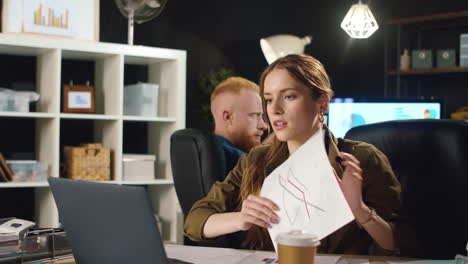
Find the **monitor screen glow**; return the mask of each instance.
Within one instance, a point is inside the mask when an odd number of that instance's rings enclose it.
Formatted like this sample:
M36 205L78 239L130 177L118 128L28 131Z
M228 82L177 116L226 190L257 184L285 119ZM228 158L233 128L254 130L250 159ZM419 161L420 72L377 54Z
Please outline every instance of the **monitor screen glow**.
M328 121L328 126L332 132L337 137L344 137L347 131L353 127L361 125L393 120L420 119L425 119L429 118L434 119L441 119L441 104L438 102L353 102L349 100L336 100L330 103L327 121Z

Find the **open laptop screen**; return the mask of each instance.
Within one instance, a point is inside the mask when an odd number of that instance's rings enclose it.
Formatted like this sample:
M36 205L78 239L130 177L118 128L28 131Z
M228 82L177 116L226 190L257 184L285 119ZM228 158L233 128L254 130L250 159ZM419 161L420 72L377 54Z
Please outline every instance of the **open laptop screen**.
M146 190L139 186L122 186L114 184L79 181L59 178L49 178L48 180L58 208L60 218L69 239L77 263L111 263L116 264L141 263L160 263L167 264L168 261L149 199Z

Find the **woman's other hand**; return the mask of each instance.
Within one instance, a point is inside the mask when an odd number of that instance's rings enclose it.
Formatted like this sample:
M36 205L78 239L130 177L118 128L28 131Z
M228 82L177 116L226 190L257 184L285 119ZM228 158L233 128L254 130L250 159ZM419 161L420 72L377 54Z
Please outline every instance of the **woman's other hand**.
M343 152L339 152L339 155L343 160L341 164L345 167L341 180L337 175L335 171L334 172L343 193L352 211L357 223L368 232L371 237L376 241L379 246L386 250L393 251L395 248L393 233L391 225L383 219L377 216L375 211L367 206L364 202L362 196L362 170L359 162L353 155Z
M348 204L353 212L362 208L365 207L362 197L362 170L360 166L360 162L352 155L344 152L340 152L339 155L343 160L341 164L345 167L341 180L335 173L335 175Z
M279 207L275 203L268 199L258 196L253 195L249 195L246 200L243 201L241 210L238 215L239 217L239 229L244 231L250 229L252 225L256 225L265 228L270 228L271 224L275 224L279 222L279 216L274 212L279 210Z

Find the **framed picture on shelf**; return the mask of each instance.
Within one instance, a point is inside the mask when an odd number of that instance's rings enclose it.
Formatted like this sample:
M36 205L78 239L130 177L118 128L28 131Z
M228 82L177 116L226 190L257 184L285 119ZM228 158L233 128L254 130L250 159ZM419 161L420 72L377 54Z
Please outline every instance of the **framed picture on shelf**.
M1 33L21 33L60 36L88 40L99 41L99 0L84 0L74 1L52 0L0 0L1 18Z
M93 86L79 85L64 85L63 94L63 112L68 113L95 113L95 92Z

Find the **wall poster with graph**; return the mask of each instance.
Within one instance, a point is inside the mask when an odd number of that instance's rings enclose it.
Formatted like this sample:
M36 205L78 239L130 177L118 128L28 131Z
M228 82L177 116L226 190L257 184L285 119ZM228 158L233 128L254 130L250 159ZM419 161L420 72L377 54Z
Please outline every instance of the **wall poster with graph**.
M73 37L77 37L77 26L79 22L78 18L81 17L79 6L79 2L75 1L39 0L23 0L23 31L26 32L55 35Z
M99 0L64 0L3 0L2 7L2 32L26 33L51 35L75 38L89 40L99 41Z

